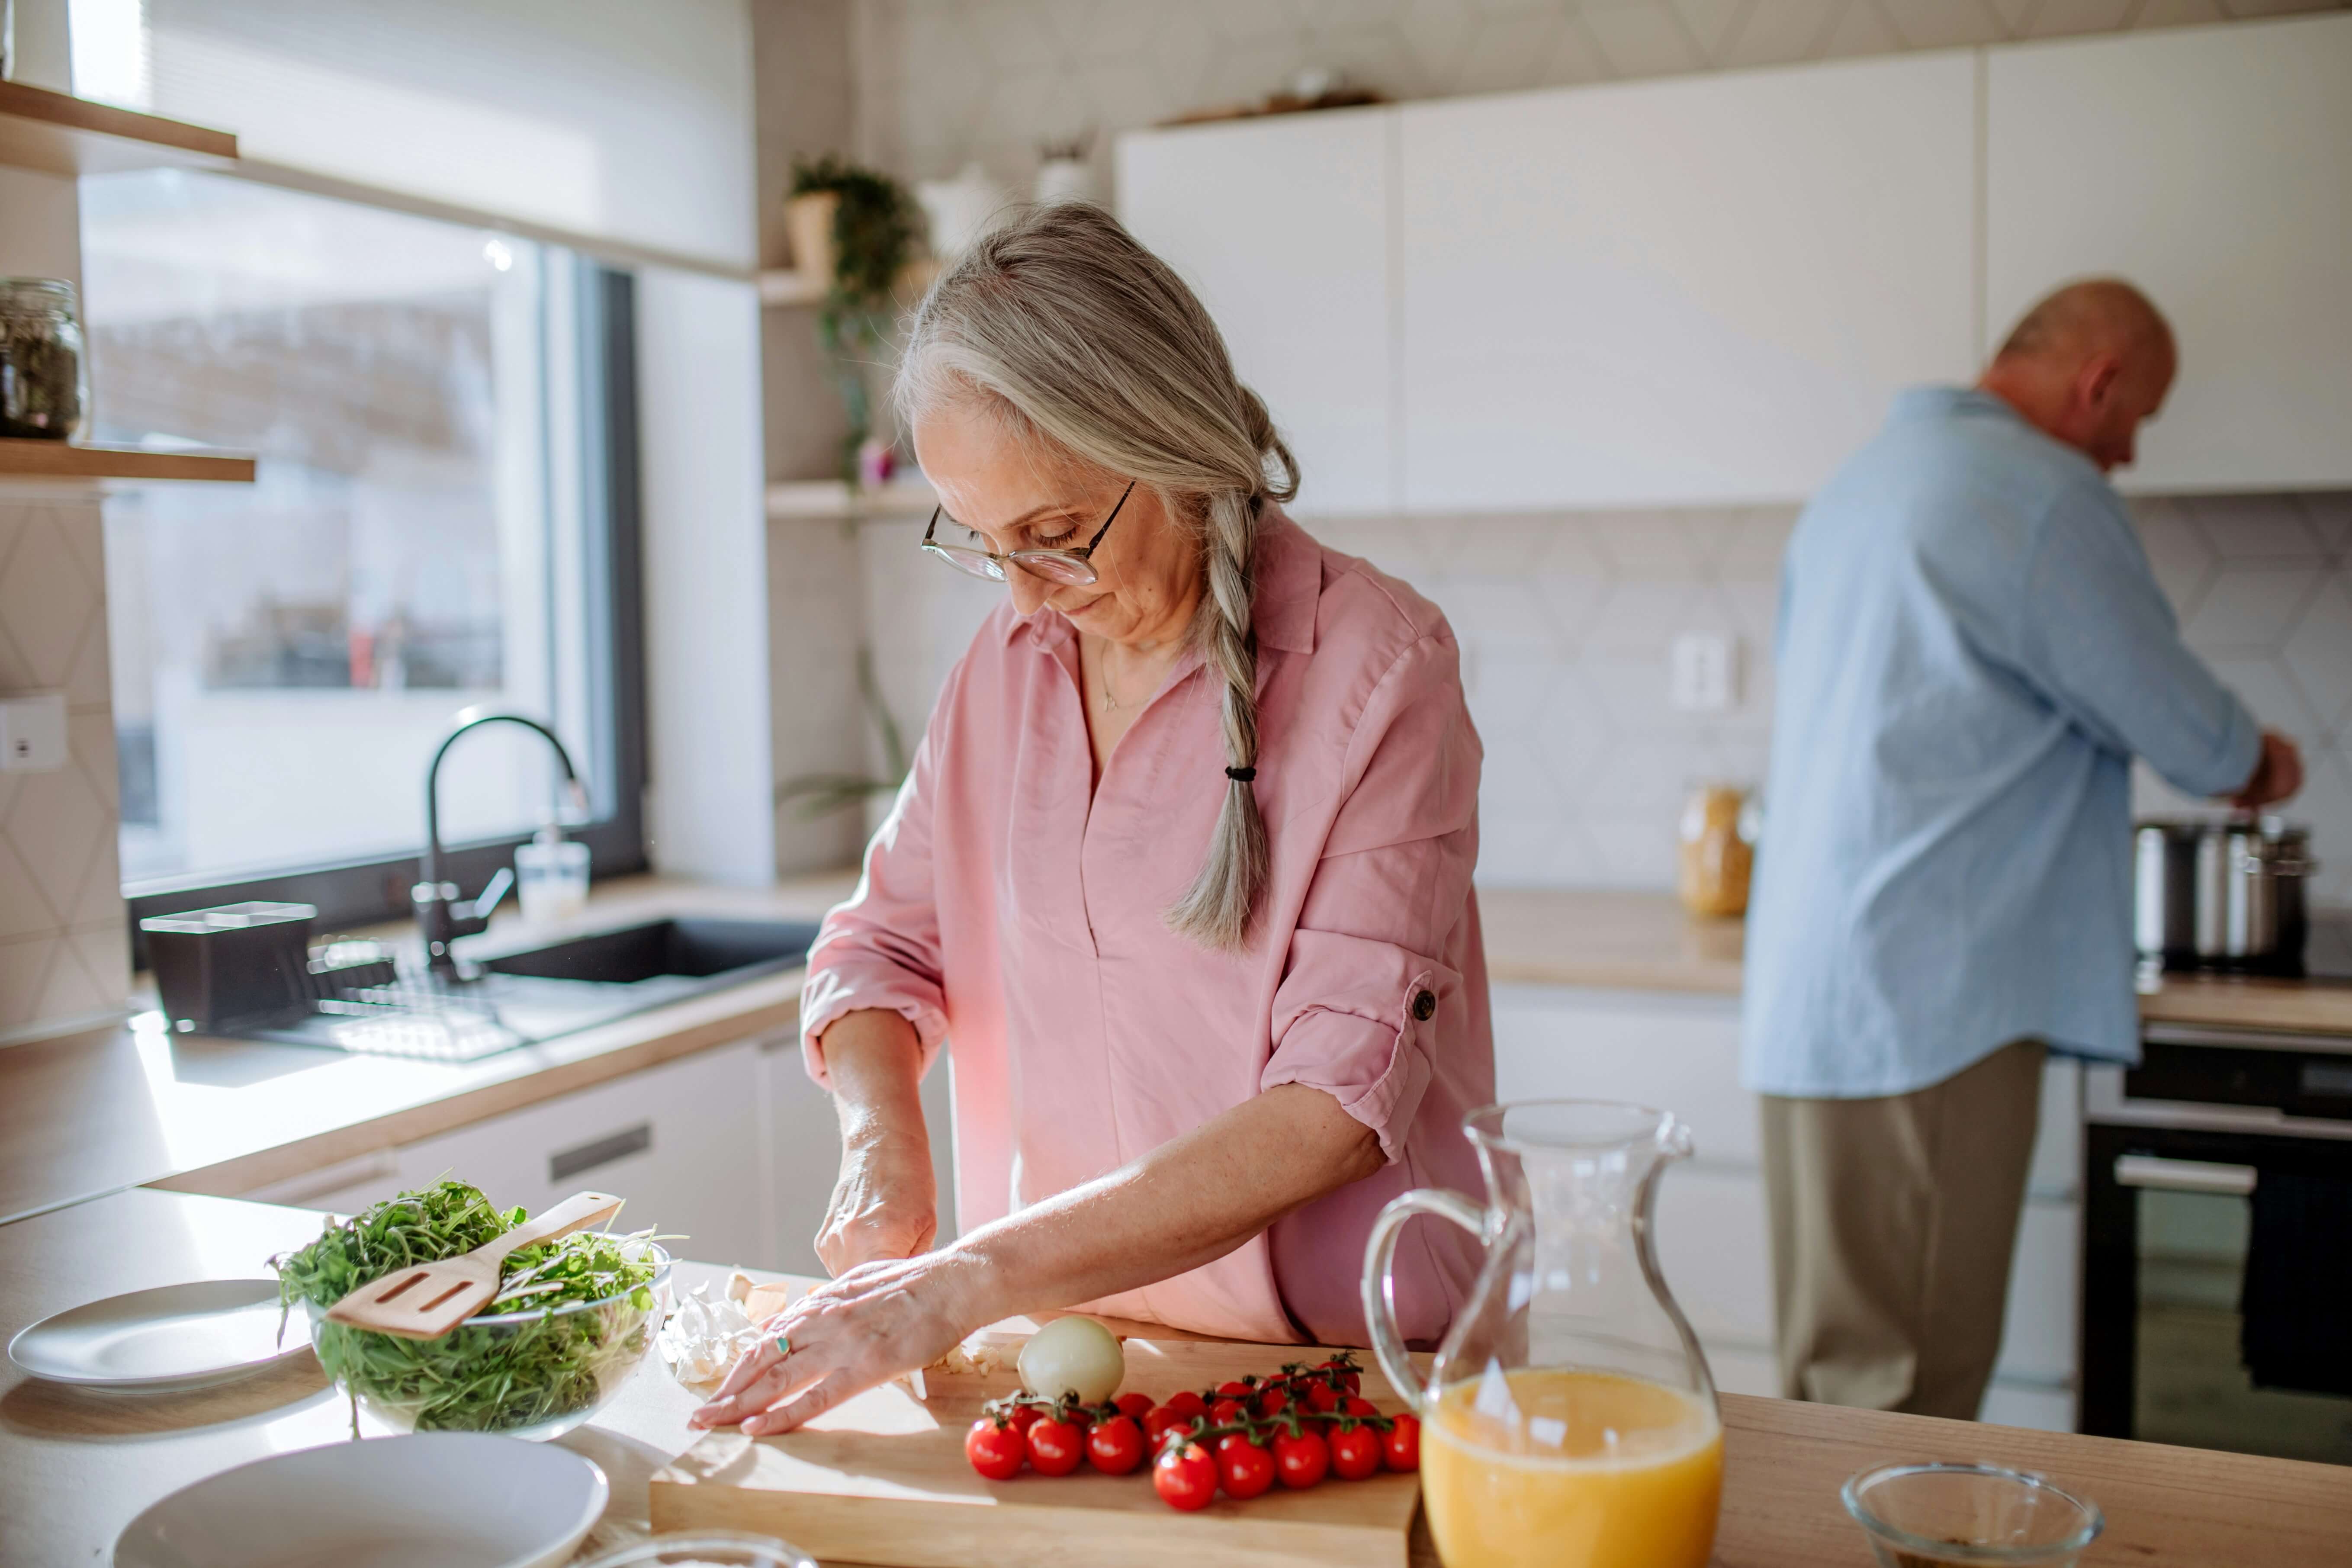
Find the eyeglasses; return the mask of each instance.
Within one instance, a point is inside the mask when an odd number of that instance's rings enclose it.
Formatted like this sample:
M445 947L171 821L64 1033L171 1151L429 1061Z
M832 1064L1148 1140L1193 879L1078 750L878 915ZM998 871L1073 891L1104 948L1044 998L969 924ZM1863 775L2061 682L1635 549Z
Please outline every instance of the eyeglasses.
M1099 576L1090 559L1133 490L1132 479L1100 528L1085 546L1068 549L1022 550L998 554L979 548L939 543L933 536L944 509L936 507L920 547L960 571L977 578L1003 583L1008 562L1044 580L1067 585L1087 585L1096 583Z

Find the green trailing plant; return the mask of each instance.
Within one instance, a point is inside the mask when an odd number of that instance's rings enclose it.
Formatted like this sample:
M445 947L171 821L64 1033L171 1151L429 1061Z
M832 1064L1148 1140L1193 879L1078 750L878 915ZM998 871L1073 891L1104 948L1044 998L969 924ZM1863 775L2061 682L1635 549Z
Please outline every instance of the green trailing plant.
M876 729L883 751L886 777L844 773L818 773L801 775L778 785L774 795L778 805L798 801L797 815L805 821L858 805L874 795L897 793L906 777L908 763L902 735L880 694L869 648L860 647L857 657L857 676L862 702Z
M872 432L872 409L861 353L884 349L892 332L895 282L912 257L919 230L919 208L904 187L885 175L852 165L829 154L813 161L795 160L790 194L793 197L828 193L838 197L833 221L834 267L827 292L815 315L819 342L828 359L850 426L842 446L841 468L846 483L857 486L857 451Z
M330 1223L316 1242L274 1259L285 1313L302 1303L312 1321L312 1343L323 1371L345 1389L355 1408L360 1399L419 1430L510 1431L536 1426L594 1406L608 1381L635 1368L654 1333L656 1257L651 1235L616 1236L589 1230L516 1250L504 1262L500 1289L482 1315L538 1314L519 1323L466 1323L436 1340L413 1340L346 1325L319 1315L350 1291L399 1268L458 1256L502 1235L528 1217L521 1207L501 1212L471 1185L446 1179L427 1188L400 1194L341 1223Z

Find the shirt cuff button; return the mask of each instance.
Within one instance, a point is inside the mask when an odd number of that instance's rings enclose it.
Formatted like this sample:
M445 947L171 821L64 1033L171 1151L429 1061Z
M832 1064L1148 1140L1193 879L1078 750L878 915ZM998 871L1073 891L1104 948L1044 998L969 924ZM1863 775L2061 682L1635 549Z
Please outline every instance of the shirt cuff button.
M1436 999L1431 991L1423 989L1415 993L1411 1003L1411 1015L1416 1021L1426 1022L1433 1017L1436 1010Z

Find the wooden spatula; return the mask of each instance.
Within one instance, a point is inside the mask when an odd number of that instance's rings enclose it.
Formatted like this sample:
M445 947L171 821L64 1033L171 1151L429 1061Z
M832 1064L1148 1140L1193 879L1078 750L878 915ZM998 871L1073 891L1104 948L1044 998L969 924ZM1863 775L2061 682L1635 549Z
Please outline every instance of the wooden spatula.
M467 1254L397 1270L350 1292L327 1310L327 1317L338 1322L397 1336L423 1340L443 1336L488 1303L499 1289L504 1258L520 1247L561 1237L610 1217L623 1206L622 1198L582 1192Z

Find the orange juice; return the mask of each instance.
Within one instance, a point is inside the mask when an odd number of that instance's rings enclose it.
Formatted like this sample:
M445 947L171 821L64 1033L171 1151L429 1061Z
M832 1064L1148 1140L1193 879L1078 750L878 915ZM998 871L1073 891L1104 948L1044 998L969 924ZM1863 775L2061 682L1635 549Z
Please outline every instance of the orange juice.
M1444 1389L1424 1426L1422 1453L1423 1498L1434 1540L1446 1568L1703 1568L1710 1555L1722 1484L1722 1434L1714 1408L1686 1391L1615 1373L1560 1369L1527 1369L1471 1379Z

